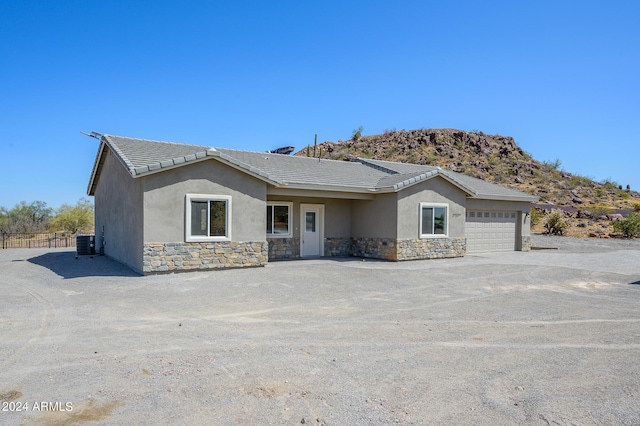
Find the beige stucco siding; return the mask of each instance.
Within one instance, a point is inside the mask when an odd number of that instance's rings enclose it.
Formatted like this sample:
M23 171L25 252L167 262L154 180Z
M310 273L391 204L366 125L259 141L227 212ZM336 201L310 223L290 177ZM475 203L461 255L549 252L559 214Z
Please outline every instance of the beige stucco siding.
M106 157L94 195L95 207L96 250L99 250L102 242L102 232L104 226L104 248L105 254L127 265L137 271L142 272L143 267L142 263L143 255L141 247L143 243L143 205L142 186L140 180L133 179L123 165L109 149L105 148L104 154Z
M351 223L352 237L357 238L386 238L395 239L397 236L397 199L398 195L394 193L376 195L375 200L354 200L352 203L352 210Z
M466 194L457 187L440 177L436 177L420 183L398 192L398 239L415 239L420 238L419 224L420 220L420 203L432 203L447 204L449 208L448 238L460 238L464 236Z
M185 242L185 198L187 194L228 195L232 197L231 223L232 225L231 240L241 242L266 240L266 183L212 159L203 161L140 178L144 187L144 242Z
M301 204L319 204L324 205L324 236L329 238L340 237L351 237L351 205L352 201L347 199L334 199L278 195L272 195L267 198L269 202L289 202L293 203L293 210L292 214L293 224L293 237L300 237Z

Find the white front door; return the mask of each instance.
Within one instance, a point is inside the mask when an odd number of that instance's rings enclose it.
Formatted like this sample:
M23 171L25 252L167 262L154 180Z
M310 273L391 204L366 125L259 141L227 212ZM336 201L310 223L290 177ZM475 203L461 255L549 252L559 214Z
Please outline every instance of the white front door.
M323 244L324 234L323 230L324 220L323 221L324 205L301 204L301 248L300 253L301 257L308 257L321 256L323 251Z

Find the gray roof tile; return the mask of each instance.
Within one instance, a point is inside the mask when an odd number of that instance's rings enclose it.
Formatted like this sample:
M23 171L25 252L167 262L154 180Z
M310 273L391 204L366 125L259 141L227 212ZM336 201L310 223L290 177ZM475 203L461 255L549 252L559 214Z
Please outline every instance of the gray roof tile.
M273 184L314 189L331 188L342 191L397 191L407 186L439 175L458 186L472 197L519 200L526 201L537 201L536 197L468 176L431 166L366 159L350 162L258 152L156 141L108 135L103 135L103 140L118 156L120 160L134 177L166 168L173 167L208 157L213 158L265 179ZM93 190L95 176L99 159L96 159L89 192Z

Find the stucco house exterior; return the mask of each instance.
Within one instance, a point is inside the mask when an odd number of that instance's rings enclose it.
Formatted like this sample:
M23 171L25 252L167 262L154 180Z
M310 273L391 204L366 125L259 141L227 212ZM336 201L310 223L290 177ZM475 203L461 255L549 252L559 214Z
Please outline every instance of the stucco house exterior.
M405 260L456 257L475 252L530 250L530 203L537 201L537 197L437 167L358 158L349 162L146 140L104 134L101 138L87 193L95 198L96 249L143 274L158 272L266 265L269 260L329 256L352 256L400 261Z

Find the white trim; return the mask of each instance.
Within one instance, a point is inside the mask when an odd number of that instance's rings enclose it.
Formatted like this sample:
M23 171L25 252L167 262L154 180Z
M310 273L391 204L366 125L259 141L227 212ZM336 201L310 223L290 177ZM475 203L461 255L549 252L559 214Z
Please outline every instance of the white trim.
M300 204L300 224L299 228L300 234L300 257L305 257L302 255L303 251L303 242L305 223L305 209L317 209L319 213L318 221L319 243L319 256L324 256L324 237L325 233L324 229L325 223L324 219L325 215L325 204Z
M267 233L267 238L291 238L293 234L293 219L292 221L293 215L293 202L279 201L267 201L267 207L272 206L286 206L289 208L288 221L288 234L277 234Z
M185 199L185 242L199 242L222 241L231 241L232 221L232 197L228 195L196 194L186 194ZM190 234L191 224L191 201L202 201L206 202L213 201L227 201L225 222L226 226L225 232L226 236L193 236ZM210 214L210 210L208 207L208 215ZM209 224L209 218L206 223Z
M450 222L449 213L450 209L448 203L444 203L419 202L419 232L420 238L448 238L449 230L449 220ZM445 208L446 215L445 220L445 234L422 234L423 225L422 221L423 215L423 208Z

